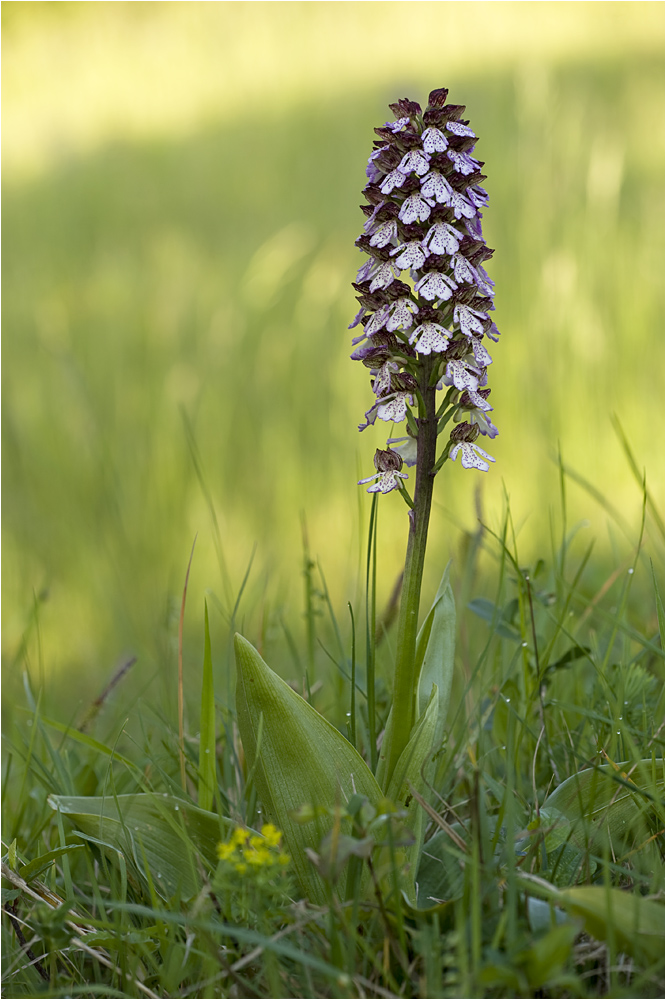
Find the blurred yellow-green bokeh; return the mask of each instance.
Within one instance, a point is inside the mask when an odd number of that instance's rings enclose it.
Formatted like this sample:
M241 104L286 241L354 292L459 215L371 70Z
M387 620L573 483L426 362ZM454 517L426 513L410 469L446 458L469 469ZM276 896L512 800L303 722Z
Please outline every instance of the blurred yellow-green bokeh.
M173 664L181 588L192 542L197 537L189 594L187 663L200 662L203 598L229 609L257 545L244 606L249 632L282 616L301 626L301 511L339 614L358 595L360 558L370 499L355 482L372 471L373 450L386 439L385 427L356 432L370 398L366 369L349 361L354 276L361 259L353 244L364 222L358 207L374 127L389 118L388 101L447 85L454 103L466 104L488 175L484 233L496 253L489 270L497 285L496 319L502 333L489 378L500 437L489 446L497 461L486 476L448 465L437 483L430 560L432 580L479 517L497 530L507 498L526 556L548 555L561 501L556 452L614 508L617 518L573 479L568 481L568 524L587 518L586 536L619 563L639 529L642 497L612 421L617 416L659 510L663 508L663 4L655 2L3 3L4 233L3 366L3 655L11 670L28 654L31 670L77 679L76 699L90 697L124 652L138 652L148 678ZM389 593L403 558L406 510L396 494L380 503L380 597ZM46 590L27 652L20 639Z

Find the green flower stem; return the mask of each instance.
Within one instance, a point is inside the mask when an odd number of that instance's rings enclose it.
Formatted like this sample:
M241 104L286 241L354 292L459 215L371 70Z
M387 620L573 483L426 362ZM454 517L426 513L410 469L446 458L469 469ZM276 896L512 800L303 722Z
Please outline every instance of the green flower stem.
M418 679L415 663L415 658L421 585L425 558L434 479L433 470L435 464L437 439L436 388L429 385L433 365L432 358L424 358L420 376L420 391L422 404L418 421L417 456L413 509L409 515L409 532L401 601L397 630L397 651L393 693L393 734L387 762L385 787L387 787L396 764L407 744L416 718L417 709Z

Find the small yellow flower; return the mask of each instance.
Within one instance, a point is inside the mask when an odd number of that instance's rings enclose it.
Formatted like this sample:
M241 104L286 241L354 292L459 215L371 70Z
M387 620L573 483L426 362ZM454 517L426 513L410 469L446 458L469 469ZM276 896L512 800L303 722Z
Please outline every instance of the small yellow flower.
M240 874L244 874L247 870L247 866L244 862L240 862L235 865L235 867L236 871Z
M219 843L217 846L217 855L220 860L228 860L235 852L235 845L231 842L226 843Z
M282 834L273 824L269 823L262 826L261 831L262 834L265 839L267 846L271 847L279 845Z
M243 828L239 827L235 829L230 841L235 846L241 847L244 846L247 840L248 835L248 831Z
M283 852L278 855L278 859L277 859L280 864L285 866L289 864L290 860L290 856Z
M273 857L266 848L263 847L258 850L251 848L247 848L243 851L243 855L246 861L256 867L272 864Z
M249 842L252 848L256 850L262 848L265 842L263 837L256 835L251 837Z

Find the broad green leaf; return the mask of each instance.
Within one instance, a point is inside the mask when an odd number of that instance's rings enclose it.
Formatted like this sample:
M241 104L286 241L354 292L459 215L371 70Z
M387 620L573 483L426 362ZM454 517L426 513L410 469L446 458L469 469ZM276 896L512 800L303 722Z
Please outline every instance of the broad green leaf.
M437 685L439 693L439 706L437 727L433 742L441 743L444 735L453 671L455 643L455 607L452 589L449 580L450 561L445 570L435 599L422 625L417 638L415 661L416 670L420 673L418 715L423 715L431 695L433 683ZM386 726L376 773L377 780L382 788L386 783L386 767L393 734L393 709L391 709Z
M249 771L253 773L261 800L270 817L283 833L302 890L313 903L324 904L327 898L324 882L307 857L306 848L315 851L332 826L332 818L321 814L318 808L330 809L337 804L343 805L356 793L364 795L374 804L382 798L381 791L370 770L356 750L337 730L269 668L251 644L238 634L234 637L238 680L236 698L238 723ZM294 814L304 806L313 806L315 819L310 823L299 823ZM342 833L350 834L350 827L346 821L342 826Z
M582 918L586 932L599 940L613 942L617 951L625 952L639 961L658 961L664 957L664 905L641 895L637 892L599 885L578 886L566 889L558 889L542 879L521 872L518 876L529 895L544 899L561 908L571 917Z
M494 630L500 637L515 641L520 641L520 633L507 619L504 612L499 611L496 605L490 600L483 598L475 598L469 602L468 607L471 611L484 620L490 625L494 625Z
M212 810L216 780L215 706L212 659L207 606L205 601L205 616L204 625L205 629L202 692L200 723L199 771L198 786L198 806L205 810Z
M419 686L419 715L424 713L431 697L433 685L438 688L438 709L437 722L432 742L440 745L444 737L454 665L456 622L456 611L453 593L449 578L450 562L445 570L431 610L432 621L422 662ZM420 634L416 648L420 647Z
M421 795L426 791L426 784L431 781L433 768L432 756L436 748L436 740L439 721L439 695L437 686L433 684L429 702L414 728L408 744L398 760L387 790L387 798L399 807L407 810L406 824L415 839L414 844L405 849L405 859L409 868L403 887L411 904L416 906L416 892L415 883L424 837L426 817L425 812L412 795L412 787Z
M656 797L662 798L664 785L664 761L644 760L635 769L627 762L616 765L608 764L583 770L569 777L546 799L540 811L540 828L547 830L545 844L548 854L566 843L582 849L598 847L610 841L616 856L620 857L629 850L648 841L656 829L655 824L658 820ZM634 863L649 862L652 851L639 851L633 857Z
M464 886L463 861L460 848L456 846L447 832L443 829L438 831L423 845L417 877L419 909L440 905L443 900L449 902L459 898L462 894Z
M587 883L594 879L600 864L588 850L579 848L566 841L559 845L555 850L547 851L547 865L541 869L541 876L558 887L567 888L580 883Z
M198 868L201 860L208 869L215 867L217 843L231 832L231 822L196 807L185 801L167 794L138 793L104 797L89 797L49 796L49 805L71 819L84 833L113 845L145 877L150 876L157 892L166 900L178 892L184 901L195 895L201 886ZM115 852L107 852L111 862L117 863Z
M552 928L554 922L560 925L569 919L562 909L556 906L552 903L533 896L527 896L526 900L527 908L527 916L530 928L535 934L542 934Z
M48 852L41 856L32 860L25 865L19 868L18 874L27 882L38 877L52 865L57 860L64 855L78 851L84 848L82 844L76 844L57 848Z
M554 980L562 971L563 967L570 955L574 940L580 931L575 923L568 922L561 925L550 927L542 936L535 939L529 948L520 955L520 963L533 990L537 990Z
M662 958L664 953L664 906L637 893L603 886L581 886L559 891L558 902L570 915L582 918L587 932L599 940L613 940L618 951L626 952L637 960L655 961Z

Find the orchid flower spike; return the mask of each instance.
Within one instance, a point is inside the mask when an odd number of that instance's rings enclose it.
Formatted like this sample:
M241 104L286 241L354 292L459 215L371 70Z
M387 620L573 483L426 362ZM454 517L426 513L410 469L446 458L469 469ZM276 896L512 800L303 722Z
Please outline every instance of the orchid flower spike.
M367 492L389 492L400 487L402 456L409 465L415 464L420 423L424 412L424 395L435 386L446 395L438 410L438 434L453 417L456 423L442 461L461 454L463 467L487 471L492 458L474 443L479 432L493 439L499 432L488 416L487 370L492 361L483 339L497 340L499 333L492 319L494 284L482 266L493 254L482 237L482 209L488 202L481 162L473 155L477 137L464 115L465 107L447 103L448 90L431 91L426 109L406 98L389 105L396 119L374 130L378 136L367 164L364 212L367 222L356 244L367 257L354 284L360 309L351 327L360 327L352 357L370 367L374 399L361 430L381 420L408 424L401 438L389 438L386 451L378 450L375 456L376 475L360 482L378 480ZM389 446L397 443L400 453Z

